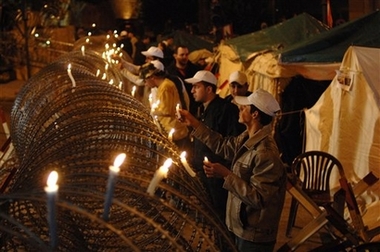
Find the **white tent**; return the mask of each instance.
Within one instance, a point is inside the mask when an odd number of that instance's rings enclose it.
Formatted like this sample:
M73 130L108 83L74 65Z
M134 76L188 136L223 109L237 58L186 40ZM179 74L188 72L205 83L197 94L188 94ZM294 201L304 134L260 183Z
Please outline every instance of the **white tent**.
M303 13L292 18L262 30L261 30L224 41L218 48L219 54L218 60L220 65L218 83L219 90L218 90L220 97L226 97L229 93L228 84L228 76L234 71L239 70L244 71L247 75L249 86L249 90L253 91L259 88L266 90L271 93L278 99L280 99L280 95L293 76L299 73L292 69L288 69L278 64L278 55L282 50L302 41L304 41L318 34L323 33L329 29L315 18L306 13Z
M348 180L353 184L357 182L371 171L376 177L380 177L380 48L357 47L351 46L345 54L339 70L329 86L313 107L305 111L306 119L306 150L321 150L330 153L340 160L344 168ZM366 212L370 213L369 209L373 210L374 216L369 218L371 223L379 226L380 220L380 200L379 181L360 198L365 206Z
M250 54L247 58L245 62L241 62L239 58L233 50L232 48L223 44L218 47L221 55L219 61L220 65L218 82L219 80L219 95L222 97L228 96L229 92L227 82L229 75L232 71L242 70L246 73L249 86L249 91L253 91L259 88L266 90L276 97L277 100L280 100L280 95L293 76L297 73L287 69L278 64L277 56L275 56L271 50L266 50Z

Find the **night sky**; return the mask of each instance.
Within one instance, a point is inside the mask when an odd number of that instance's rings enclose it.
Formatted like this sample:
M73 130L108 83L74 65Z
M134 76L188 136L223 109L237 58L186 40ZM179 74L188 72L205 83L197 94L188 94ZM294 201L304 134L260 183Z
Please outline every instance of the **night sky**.
M221 13L215 13L211 12L210 19L216 14L221 15L224 22L233 22L234 32L239 34L243 34L259 30L261 22L265 22L271 25L279 22L284 19L292 18L295 15L306 12L318 19L322 21L322 0L271 0L219 0L220 8ZM153 28L163 29L166 21L171 19L174 28L180 28L187 24L197 23L198 17L197 13L198 7L198 0L142 0L142 19ZM333 13L333 18L337 19L341 17L348 19L348 0L330 0ZM274 9L270 6L273 4L276 5Z
M234 34L240 35L256 31L260 29L260 23L265 22L269 25L276 24L285 18L288 19L297 14L305 12L322 21L322 0L223 0L219 0L219 9L215 9L211 11L209 16L210 20L216 20L221 23L232 23ZM166 29L183 29L186 25L193 24L197 25L199 16L198 11L198 2L207 0L140 0L141 5L140 14L140 20L151 29L154 31L163 31ZM335 20L341 17L348 21L348 0L330 0L333 13L333 17ZM23 1L19 0L12 1L8 0L3 3L3 11L0 19L3 30L7 27L12 19L7 15L6 10L17 10L16 5L22 6ZM40 10L44 3L59 2L56 0L36 0L32 1L27 1L28 6L35 10ZM111 0L82 0L82 2L87 2L96 5L109 5ZM169 20L172 22L168 25Z

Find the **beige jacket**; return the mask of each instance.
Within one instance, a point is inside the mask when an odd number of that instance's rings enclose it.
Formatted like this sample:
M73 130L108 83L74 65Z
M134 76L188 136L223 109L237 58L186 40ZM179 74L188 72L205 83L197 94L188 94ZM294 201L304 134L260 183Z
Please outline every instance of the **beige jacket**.
M232 160L232 174L226 177L223 187L229 191L227 203L226 218L227 227L237 236L243 239L255 242L271 242L276 240L279 223L285 197L286 187L286 171L280 158L277 147L271 135L271 127L267 126L256 133L253 137L249 138L247 131L236 137L230 137L224 138L219 134L208 129L205 125L201 124L196 130L192 132L192 135L202 141L212 150L226 159Z

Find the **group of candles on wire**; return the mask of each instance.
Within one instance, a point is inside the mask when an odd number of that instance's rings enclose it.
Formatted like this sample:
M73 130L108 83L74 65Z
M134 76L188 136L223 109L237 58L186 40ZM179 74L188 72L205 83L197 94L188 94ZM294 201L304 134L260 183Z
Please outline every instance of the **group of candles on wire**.
M55 248L57 244L56 222L55 217L55 204L59 187L57 184L58 178L58 174L56 171L52 171L49 175L45 189L48 198L47 203L48 217L47 215L50 233L50 242L52 247ZM109 173L105 198L104 209L102 217L104 220L108 221L111 204L117 176L120 170L120 167L126 158L126 154L122 153L117 156L114 162L114 164L109 167ZM158 184L166 177L169 169L173 162L171 158L168 158L164 163L164 164L157 169L147 189L147 193L152 196L153 196ZM186 153L185 151L180 154L180 159L183 166L191 177L195 177L196 174L189 165L186 159ZM152 99L150 95L149 100L151 104L151 113L155 124L159 126L157 117L153 115L154 110L157 108L160 102L159 100L152 104ZM69 62L67 69L67 73L72 83L73 93L76 86L75 80L72 74L72 66ZM118 51L113 50L110 52L106 52L102 57L110 60L109 55L114 54ZM173 140L174 128L169 131L168 138L171 142ZM176 111L177 116L180 117L179 110L181 105L177 104ZM131 94L134 98L136 90L136 86L133 86ZM85 46L81 47L82 56L85 56ZM96 75L97 77L100 75L100 71L98 68ZM106 75L104 72L102 79L106 79ZM109 48L109 44L105 45L107 51ZM104 68L107 72L108 63ZM85 43L89 43L89 39L87 38ZM113 84L113 80L111 80L109 84ZM204 160L208 160L206 156ZM121 83L119 87L121 89Z
M122 53L121 51L122 47L117 47L116 43L113 44L111 49L109 44L107 42L105 45L105 52L103 52L102 57L103 58L108 62L114 64L119 64L118 60L114 59L113 57L114 55L118 55L122 58ZM76 82L72 74L72 67L73 67L70 62L67 67L67 72L70 79L71 80L73 89L72 92L74 92L76 86ZM102 76L101 79L106 81L107 77L106 71L108 70L109 64L105 64L105 71ZM82 44L81 49L82 56L85 56L85 46L83 45ZM100 74L100 69L97 69L96 76L97 78ZM112 78L110 81L109 79L109 84L113 85L114 84L114 80ZM123 84L121 81L118 86L120 90L121 89ZM118 36L117 31L114 31L114 35L117 39ZM135 86L132 92L132 96L135 96L134 95L136 88ZM90 39L86 38L86 43L90 43ZM110 35L107 35L107 41L110 37ZM91 33L87 34L90 38Z
M48 213L47 218L49 226L50 238L50 243L52 248L56 248L57 244L56 217L55 207L59 185L58 187L57 183L58 179L58 175L57 171L52 171L49 175L47 181L47 186L45 187L45 191L47 194L47 211ZM126 154L121 152L115 159L113 164L109 168L109 173L105 197L104 208L102 217L105 221L109 221L109 215L117 176L120 170L120 166L125 162ZM157 169L147 189L147 193L151 196L153 196L158 184L166 177L170 167L174 161L169 157L164 163L164 164ZM186 153L184 150L180 155L180 159L182 164L191 177L195 177L196 173L192 170L188 163L186 159ZM208 161L207 157L205 157L205 161Z

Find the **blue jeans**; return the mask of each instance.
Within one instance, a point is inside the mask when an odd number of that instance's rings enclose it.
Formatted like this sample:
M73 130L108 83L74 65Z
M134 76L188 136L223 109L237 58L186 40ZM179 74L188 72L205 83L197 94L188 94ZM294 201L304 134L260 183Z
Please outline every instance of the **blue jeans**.
M276 241L271 242L259 243L246 240L243 239L236 236L235 237L235 243L237 248L239 252L253 252L251 251L258 252L269 252L274 250L275 242Z

